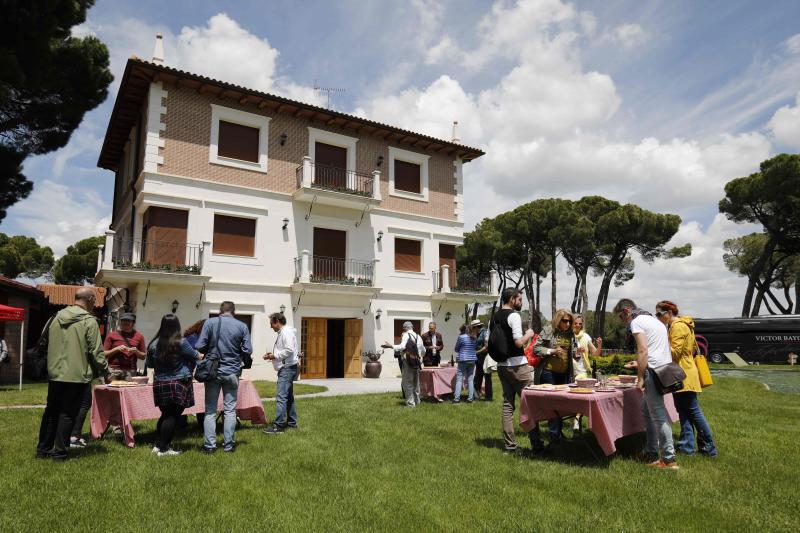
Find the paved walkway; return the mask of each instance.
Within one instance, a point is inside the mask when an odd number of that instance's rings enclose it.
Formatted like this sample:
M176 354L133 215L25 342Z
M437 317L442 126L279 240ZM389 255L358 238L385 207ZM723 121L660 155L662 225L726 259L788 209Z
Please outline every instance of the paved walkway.
M324 392L298 395L298 398L325 397L393 392L399 392L401 389L401 378L388 378L369 379L365 378L357 379L351 378L329 379L303 379L297 383L322 386L327 387L328 390ZM46 405L17 405L13 406L0 406L0 410L7 409L23 409L38 408L43 409ZM262 401L267 401L274 402L276 398L262 398Z

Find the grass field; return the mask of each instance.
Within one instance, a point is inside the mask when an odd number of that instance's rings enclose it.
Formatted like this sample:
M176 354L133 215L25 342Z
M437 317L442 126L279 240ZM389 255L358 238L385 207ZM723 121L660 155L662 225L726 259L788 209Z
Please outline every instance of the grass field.
M37 383L23 383L23 391L18 390L18 385L0 385L0 406L35 405L43 405L46 403L47 391L47 383L35 382ZM274 398L276 394L276 382L268 381L255 381L254 383L259 393L262 398ZM297 383L294 385L295 395L301 395L327 391L326 387Z
M127 449L115 439L95 442L64 465L33 458L41 409L0 411L0 454L3 466L0 491L11 503L0 514L1 531L115 530L136 531L174 530L389 531L525 530L678 531L797 531L797 477L800 467L796 444L800 438L800 406L797 395L770 392L754 381L722 378L701 397L721 454L718 458L680 457L680 472L650 470L630 458L643 439L638 435L618 442L622 453L608 461L594 459L586 446L597 446L590 434L581 442L568 442L551 454L535 458L506 457L500 452L500 402L453 405L425 403L418 409L404 409L397 394L298 399L300 429L280 436L266 436L257 428L246 427L237 432L238 448L234 454L201 455L199 433L181 435L175 446L188 452L178 457L156 457L149 452L155 437L152 422L137 425L138 448Z

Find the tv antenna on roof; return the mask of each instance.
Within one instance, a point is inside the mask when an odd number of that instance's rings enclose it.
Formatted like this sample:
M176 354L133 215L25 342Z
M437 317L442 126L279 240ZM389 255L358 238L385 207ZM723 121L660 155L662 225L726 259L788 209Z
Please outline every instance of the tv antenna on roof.
M314 82L314 90L317 92L325 92L327 96L327 101L326 108L331 110L331 93L343 93L347 90L343 88L326 87L322 87L318 85L316 79Z

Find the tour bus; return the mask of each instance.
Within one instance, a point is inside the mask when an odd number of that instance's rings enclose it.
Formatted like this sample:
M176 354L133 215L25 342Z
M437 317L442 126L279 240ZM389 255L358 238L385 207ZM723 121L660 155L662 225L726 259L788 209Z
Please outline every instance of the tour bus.
M695 333L700 351L706 354L710 361L717 363L726 361L725 352L735 352L746 361L752 363L787 363L791 354L800 354L800 315L776 315L745 318L695 319Z

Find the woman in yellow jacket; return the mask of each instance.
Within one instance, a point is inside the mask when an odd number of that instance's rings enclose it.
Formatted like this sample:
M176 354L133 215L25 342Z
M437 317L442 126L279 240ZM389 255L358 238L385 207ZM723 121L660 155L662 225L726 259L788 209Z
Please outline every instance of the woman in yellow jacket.
M681 427L680 437L676 445L677 451L692 455L698 449L701 454L715 457L717 453L711 430L699 404L697 394L702 391L698 372L694 359L694 349L696 345L694 333L694 320L689 316L679 316L679 310L673 302L665 300L656 304L656 317L667 326L673 361L679 364L686 374L683 389L673 394L674 402L679 415Z

